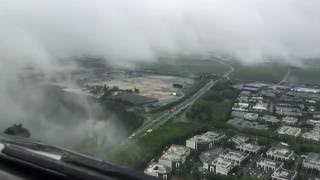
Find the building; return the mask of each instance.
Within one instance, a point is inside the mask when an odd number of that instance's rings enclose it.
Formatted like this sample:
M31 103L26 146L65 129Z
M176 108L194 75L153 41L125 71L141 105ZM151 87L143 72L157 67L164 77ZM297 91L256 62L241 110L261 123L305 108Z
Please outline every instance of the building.
M287 116L283 118L282 117L282 122L289 125L293 125L297 123L298 122L298 118L294 117Z
M234 163L232 161L218 157L215 161L212 162L212 166L210 166L210 172L213 172L217 174L228 175L230 171L234 168Z
M268 104L266 103L261 102L257 102L252 108L253 110L261 112L262 111L267 111L268 109Z
M237 151L230 150L226 150L220 154L219 153L219 157L223 159L228 160L234 163L235 166L240 166L243 161L246 160L249 155L249 154Z
M266 153L267 157L270 158L277 160L285 161L290 160L293 156L294 152L291 150L285 149L287 148L277 147L273 147L269 149Z
M277 119L277 117L270 115L266 115L262 117L262 120L266 122L271 124L275 124L279 122L281 120Z
M167 151L161 156L159 160L159 164L164 165L174 170L181 167L185 162L187 158L190 154L190 150L188 147L177 145L171 145Z
M271 176L272 180L293 180L296 176L297 172L296 171L292 171L281 168L277 169Z
M237 145L236 148L237 149L241 152L249 153L253 153L254 154L258 153L261 148L260 146L248 143L242 143L244 144Z
M237 135L233 137L230 139L230 140L236 144L239 145L247 142L248 140L249 142L249 137L245 136Z
M187 140L186 141L186 146L192 149L197 150L207 150L212 149L215 143L216 143L225 137L225 135L224 134L210 131L201 135L197 135Z
M260 116L256 113L247 113L244 115L244 119L252 121L256 121L259 117Z
M306 121L306 125L307 124L314 126L320 126L320 120L316 120L310 119Z
M320 127L315 127L314 129L308 132L306 132L302 134L302 138L304 138L310 140L319 141L320 139Z
M294 127L290 126L283 126L281 127L277 130L277 133L280 135L285 135L297 137L301 134L301 128Z
M265 171L274 171L279 168L283 166L284 163L280 161L277 161L269 159L264 158L260 158L256 163L256 164L258 168L262 168Z
M287 104L278 104L276 107L276 114L284 116L289 116L300 117L302 116L302 112L300 108L288 106Z
M144 173L147 175L156 177L160 179L165 180L170 179L171 172L171 168L167 167L167 166L156 163L153 163L151 164L145 169Z
M225 150L222 148L213 148L215 149L211 149L211 150L200 153L199 158L200 160L203 164L203 169L207 170L208 172L210 169L210 167L208 166L212 165L212 162L218 158L220 153L221 153Z
M307 157L303 160L302 166L305 168L309 169L313 169L319 171L320 171L320 154L311 152L312 153L309 153Z

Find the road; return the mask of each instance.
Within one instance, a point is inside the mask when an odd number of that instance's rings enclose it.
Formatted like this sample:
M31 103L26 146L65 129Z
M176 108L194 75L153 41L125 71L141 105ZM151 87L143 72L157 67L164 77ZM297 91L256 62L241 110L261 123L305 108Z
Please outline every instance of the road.
M287 80L291 72L291 70L292 69L288 68L287 72L283 78L282 79L277 85L281 85L282 83L287 82Z
M178 104L172 108L163 112L156 118L145 123L138 129L126 140L122 143L121 142L120 146L128 143L133 143L135 142L148 133L156 129L167 122L171 119L179 114L187 108L189 107L197 100L208 91L218 82L224 79L229 79L230 74L234 71L234 68L230 65L224 62L219 62L229 67L229 70L225 73L224 73L220 79L216 80L211 80L194 94L190 97L184 101Z

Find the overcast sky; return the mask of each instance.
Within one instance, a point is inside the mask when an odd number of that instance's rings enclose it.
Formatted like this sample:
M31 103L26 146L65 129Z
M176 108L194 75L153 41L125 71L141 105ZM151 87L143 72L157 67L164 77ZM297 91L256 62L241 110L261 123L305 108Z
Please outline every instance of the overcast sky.
M152 59L156 53L167 52L171 53L192 52L198 53L205 52L229 53L238 57L245 61L258 61L265 56L279 56L284 57L288 60L310 57L316 57L320 55L320 10L320 1L315 0L183 0L37 0L0 0L0 55L1 61L36 61L44 66L46 61L56 57L88 54L93 55L102 55L111 60L119 60Z

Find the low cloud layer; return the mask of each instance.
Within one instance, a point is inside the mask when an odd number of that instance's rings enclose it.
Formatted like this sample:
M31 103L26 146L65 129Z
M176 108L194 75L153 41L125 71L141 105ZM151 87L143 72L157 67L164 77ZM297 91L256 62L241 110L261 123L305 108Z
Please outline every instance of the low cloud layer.
M39 60L39 62L62 56L70 56L82 54L101 55L112 61L125 60L151 59L160 53L196 53L211 52L231 54L245 61L257 61L266 56L277 56L289 59L296 59L320 56L320 37L318 33L320 29L319 13L320 2L316 0L303 1L297 0L268 1L260 0L243 0L239 1L225 0L143 0L136 1L130 0L69 0L65 1L37 0L22 1L18 0L0 0L0 52L3 59Z

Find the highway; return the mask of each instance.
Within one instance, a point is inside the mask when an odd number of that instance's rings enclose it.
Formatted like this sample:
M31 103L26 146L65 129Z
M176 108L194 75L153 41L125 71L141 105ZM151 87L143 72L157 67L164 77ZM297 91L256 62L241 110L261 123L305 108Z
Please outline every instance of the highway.
M214 86L218 82L224 79L229 79L230 74L234 71L234 68L230 65L224 62L219 62L229 67L229 70L225 73L223 75L220 79L216 80L211 80L194 94L190 97L184 101L178 104L172 108L161 113L158 117L153 120L148 121L144 124L131 135L127 140L120 144L125 144L129 142L135 142L140 138L147 134L156 129L167 122L171 119L176 116L189 107L197 100Z
M291 70L289 67L286 73L282 79L277 85L281 85L283 83L287 82L288 77L290 76Z

